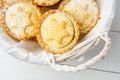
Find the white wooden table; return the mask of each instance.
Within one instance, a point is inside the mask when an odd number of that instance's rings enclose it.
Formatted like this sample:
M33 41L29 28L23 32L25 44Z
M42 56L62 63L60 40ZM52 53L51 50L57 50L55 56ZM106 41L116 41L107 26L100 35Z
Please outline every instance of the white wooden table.
M19 61L12 57L3 53L0 50L0 80L120 80L120 41L120 8L120 0L118 0L117 4L118 4L117 8L117 12L115 18L113 22L112 28L110 32L110 36L112 40L112 44L111 48L108 53L108 54L105 58L105 59L98 63L92 66L88 69L87 70L75 73L69 72L58 72L54 70L50 67L49 66L35 65ZM94 51L90 52L91 53L95 53L99 52L101 47L102 47L102 43L101 45L97 46L99 48L95 48ZM93 55L88 55L91 56Z

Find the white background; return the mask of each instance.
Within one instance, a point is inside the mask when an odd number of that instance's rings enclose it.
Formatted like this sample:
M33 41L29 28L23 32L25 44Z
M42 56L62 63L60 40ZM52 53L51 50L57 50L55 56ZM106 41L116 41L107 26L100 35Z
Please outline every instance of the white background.
M72 72L63 72L65 71L59 72L54 70L50 67L48 66L36 65L24 62L22 62L16 59L11 56L7 55L0 51L0 80L120 80L120 41L120 8L120 0L118 0L117 3L117 12L115 18L113 22L112 28L110 32L110 36L112 40L112 45L109 51L107 57L106 55L105 59L98 63L90 67L90 69L87 69L87 70L74 73ZM99 48L95 48L94 51L90 52L91 53L96 53L101 50L100 49L99 47L101 47L104 45L100 44L101 45L97 46ZM88 55L91 56L93 55Z

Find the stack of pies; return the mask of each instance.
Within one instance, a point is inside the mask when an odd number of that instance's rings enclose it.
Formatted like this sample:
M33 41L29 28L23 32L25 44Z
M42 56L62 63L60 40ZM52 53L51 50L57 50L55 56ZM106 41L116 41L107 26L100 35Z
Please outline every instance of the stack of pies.
M94 0L2 0L2 8L0 11L0 23L3 29L10 37L15 39L18 40L26 40L34 38L36 38L41 47L42 47L49 52L53 53L58 54L64 53L71 50L78 42L80 36L88 33L94 28L97 23L99 19L99 10L97 4Z

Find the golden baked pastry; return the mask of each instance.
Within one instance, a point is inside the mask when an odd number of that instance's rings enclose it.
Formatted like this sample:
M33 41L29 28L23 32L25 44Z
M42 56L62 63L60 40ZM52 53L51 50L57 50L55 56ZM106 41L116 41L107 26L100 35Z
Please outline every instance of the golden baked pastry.
M99 19L99 10L97 5L95 1L93 0L63 0L60 5L59 8L61 10L67 11L73 15L78 22L81 33L82 34L86 34L87 33L95 26Z
M1 22L2 22L2 27L6 33L12 37L13 38L17 40L23 40L28 39L34 37L36 32L36 28L38 25L38 21L41 16L41 14L38 8L30 2L18 2L13 4L9 6L7 6L9 7L5 9L3 16L4 16Z
M13 3L14 2L18 1L16 0L1 0L3 6L6 6Z
M59 3L56 4L51 6L40 6L41 10L41 12L42 14L50 10L57 9L58 9Z
M79 27L77 23L74 19L69 13L57 10L51 10L47 12L43 14L43 15L40 21L40 25L37 30L38 31L37 36L37 40L40 45L45 48L45 50L49 51L50 52L60 54L60 53L64 53L72 49L76 44L80 35Z
M10 6L8 5L15 3L13 2L24 1L33 1L31 0L1 0L3 6Z
M33 0L34 2L35 3L41 6L50 6L55 4L59 2L61 0Z

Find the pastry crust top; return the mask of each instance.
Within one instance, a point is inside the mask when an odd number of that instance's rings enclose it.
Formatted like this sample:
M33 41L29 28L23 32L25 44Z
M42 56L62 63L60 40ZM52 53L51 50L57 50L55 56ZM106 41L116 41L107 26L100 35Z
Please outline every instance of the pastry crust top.
M55 4L59 2L61 0L33 0L34 2L35 3L41 6L50 6Z
M31 0L1 0L3 6L8 6L16 2L25 1L23 2L28 1L33 1Z
M57 10L53 10L46 12L42 17L40 21L40 27L38 28L38 32L37 39L40 45L46 49L46 50L51 52L54 53L63 53L68 51L72 49L77 42L80 34L79 29L79 28L76 21L66 12L64 12Z
M70 12L75 18L78 22L81 33L82 34L86 34L87 33L95 26L99 19L99 10L97 5L95 1L93 0L63 0L59 7L60 10L62 10Z
M40 13L38 8L34 5L30 4L32 3L26 2L18 2L13 4L9 6L7 6L9 7L5 10L4 15L2 26L3 28L6 32L6 33L15 39L20 40L28 39L34 37L36 32L36 27L38 26L38 22L39 18L41 15L41 13Z

